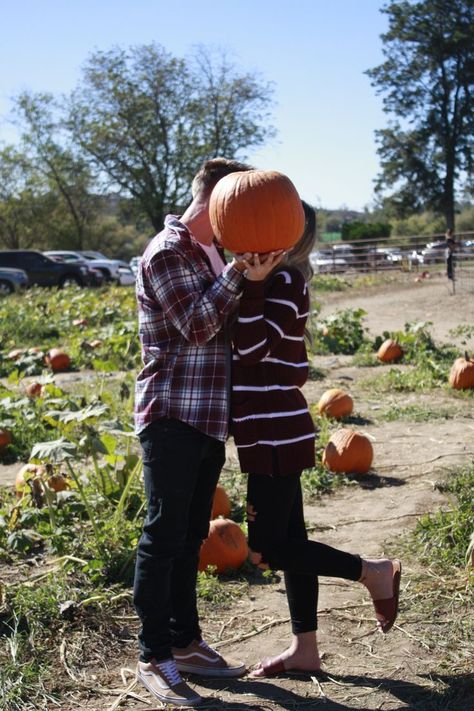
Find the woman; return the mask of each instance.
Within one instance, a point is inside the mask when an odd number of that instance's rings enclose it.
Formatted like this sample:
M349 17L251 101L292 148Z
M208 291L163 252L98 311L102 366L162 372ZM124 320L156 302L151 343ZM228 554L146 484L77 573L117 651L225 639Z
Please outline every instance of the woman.
M358 581L367 587L373 599L379 628L385 633L391 629L397 615L401 565L397 560L368 560L308 539L305 525L300 481L302 470L315 465L315 431L306 401L300 389L307 379L308 365L304 339L310 303L308 284L312 276L309 256L315 243L316 223L314 210L303 201L306 219L304 233L296 245L286 254L253 255L253 260L245 260L246 278L234 335L232 402L232 428L242 471L248 474L247 505L248 535L252 561L261 568L283 570L293 633L290 646L276 656L260 662L251 674L255 677L272 676L289 670L318 671L321 665L317 643L318 576L325 575Z

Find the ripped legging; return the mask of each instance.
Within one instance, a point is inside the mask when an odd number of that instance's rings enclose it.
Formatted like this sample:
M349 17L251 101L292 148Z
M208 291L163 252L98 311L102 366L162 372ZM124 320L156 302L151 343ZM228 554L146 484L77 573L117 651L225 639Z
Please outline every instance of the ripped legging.
M247 514L249 547L253 553L261 554L261 566L284 571L286 590L292 625L293 634L317 630L318 575L337 577L355 581L361 577L362 565L360 557L308 539L305 525L300 478L301 474L273 477L267 475L249 474L247 493ZM251 556L257 563L256 556Z

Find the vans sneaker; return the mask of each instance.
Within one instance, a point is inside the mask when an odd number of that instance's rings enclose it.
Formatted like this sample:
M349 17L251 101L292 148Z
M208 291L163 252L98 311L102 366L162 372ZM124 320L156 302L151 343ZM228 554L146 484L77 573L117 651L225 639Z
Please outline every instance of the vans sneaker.
M161 662L152 661L147 663L143 662L138 662L136 677L154 696L165 703L180 706L195 706L202 702L203 698L184 682L180 675L175 662L172 658Z
M242 675L246 670L245 664L229 659L225 660L218 652L211 647L203 640L195 640L184 648L172 648L173 655L178 671L208 677L237 677Z

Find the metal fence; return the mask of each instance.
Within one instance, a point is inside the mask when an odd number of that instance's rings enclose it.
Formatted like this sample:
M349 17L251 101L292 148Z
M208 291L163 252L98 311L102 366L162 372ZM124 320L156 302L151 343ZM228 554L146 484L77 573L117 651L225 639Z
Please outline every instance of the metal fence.
M318 243L311 256L311 261L315 274L345 275L396 270L407 272L426 272L446 270L447 256L447 246L444 234L427 235L393 238L380 240L327 243ZM453 286L474 292L474 232L462 232L455 235L456 245L454 252L454 279L450 280Z

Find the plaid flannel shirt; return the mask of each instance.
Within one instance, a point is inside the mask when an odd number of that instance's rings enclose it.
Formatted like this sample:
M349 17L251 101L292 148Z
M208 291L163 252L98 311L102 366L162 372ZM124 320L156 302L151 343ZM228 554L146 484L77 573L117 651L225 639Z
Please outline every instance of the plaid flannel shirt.
M151 242L145 251L140 263L136 283L143 367L136 380L135 401L135 429L138 434L153 421L164 416L180 420L221 441L226 441L229 426L230 360L230 340L225 325L228 316L234 309L241 292L243 278L239 271L227 264L220 276L216 277L204 252L190 234L188 230L176 217L168 215L165 220L165 227Z

